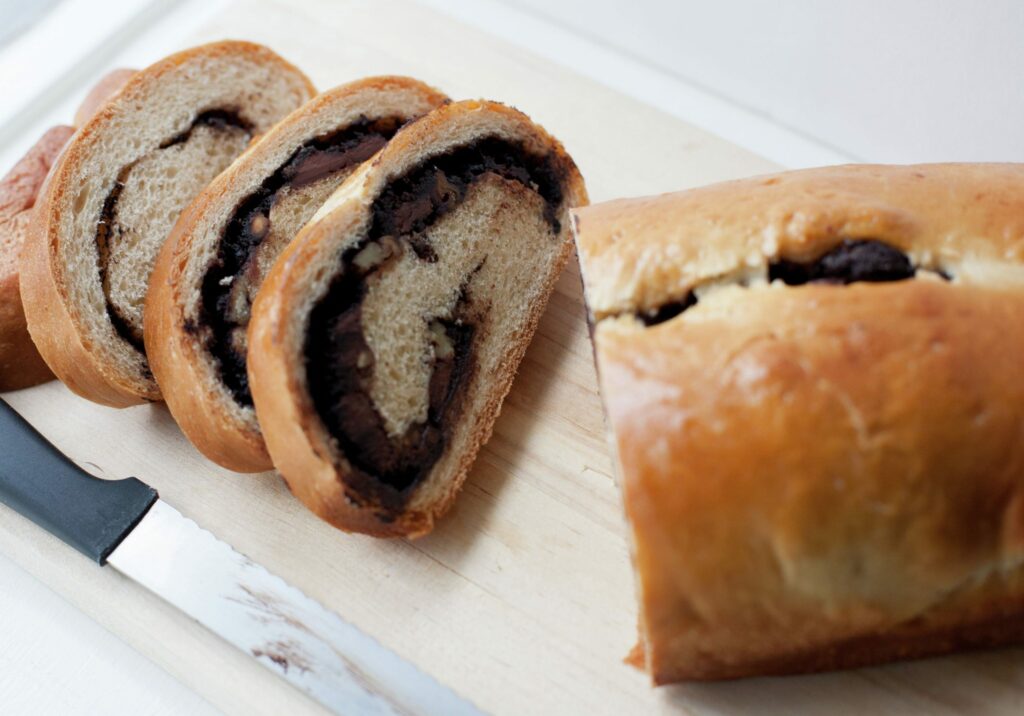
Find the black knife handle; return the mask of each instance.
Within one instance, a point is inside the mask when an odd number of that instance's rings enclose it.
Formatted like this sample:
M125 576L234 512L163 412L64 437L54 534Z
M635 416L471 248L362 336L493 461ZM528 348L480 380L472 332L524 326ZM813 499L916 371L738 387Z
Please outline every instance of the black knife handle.
M134 477L115 481L95 478L77 466L48 441L6 403L0 399L0 501L12 508L101 565L114 549L142 518L157 499L157 492Z

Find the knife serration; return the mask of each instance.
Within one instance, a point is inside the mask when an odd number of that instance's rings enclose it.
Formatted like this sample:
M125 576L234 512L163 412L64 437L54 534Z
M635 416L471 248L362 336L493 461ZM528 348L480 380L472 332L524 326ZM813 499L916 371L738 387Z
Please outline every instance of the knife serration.
M481 714L474 706L349 623L226 544L159 499L142 520L108 558L107 563L179 609L336 713L381 715L432 714Z

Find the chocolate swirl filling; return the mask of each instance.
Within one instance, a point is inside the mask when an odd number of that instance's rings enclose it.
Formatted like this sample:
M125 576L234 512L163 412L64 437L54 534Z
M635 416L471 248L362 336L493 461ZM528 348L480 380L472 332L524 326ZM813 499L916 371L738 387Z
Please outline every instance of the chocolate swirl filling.
M108 315L117 334L141 353L145 354L142 327L135 325L114 301L112 295L110 263L113 245L132 230L118 222L118 203L133 171L139 162L155 153L189 141L198 127L207 127L219 132L239 132L252 135L252 126L235 111L223 109L213 109L198 114L187 129L163 142L153 151L124 166L120 171L113 187L104 200L97 224L95 239L98 255L99 275Z
M848 284L856 282L883 282L904 280L915 277L916 270L906 255L898 249L878 240L845 240L840 244L812 263L801 263L781 259L769 265L769 281L781 280L788 285L798 286L809 283Z
M780 259L768 265L768 281L780 280L788 285L825 284L845 285L856 282L885 282L905 280L916 276L916 270L906 255L898 249L878 240L868 239L864 240L846 240L813 262L799 262ZM638 313L638 318L647 326L654 326L672 319L699 302L695 294L692 290L682 300L665 303L651 311ZM947 275L940 273L942 277L948 279Z
M396 116L370 120L363 117L341 129L309 140L295 150L279 168L262 182L259 188L240 202L226 225L218 247L217 256L203 278L200 324L207 326L206 346L218 364L221 378L239 404L251 407L252 399L248 384L245 333L250 315L251 301L246 281L240 280L259 268L255 265L258 251L271 232L271 211L287 191L294 191L349 171L376 154L399 129L405 120ZM259 279L249 279L248 283L255 283Z
M566 168L557 155L535 156L519 144L491 136L429 159L388 184L373 203L371 227L366 237L343 252L335 276L326 293L311 311L305 346L306 371L309 392L321 420L338 445L352 469L346 480L362 496L388 508L402 505L413 487L423 480L443 454L449 435L465 401L465 390L475 370L474 345L480 313L487 309L472 295L471 274L465 278L454 308L448 315L425 316L434 345L429 387L429 407L426 422L413 424L400 436L390 436L370 395L375 359L367 344L362 325L362 306L370 280L408 250L420 261L434 263L438 257L427 233L430 227L461 204L473 184L491 174L527 187L544 199L544 217L555 237L560 233L559 213L562 203Z

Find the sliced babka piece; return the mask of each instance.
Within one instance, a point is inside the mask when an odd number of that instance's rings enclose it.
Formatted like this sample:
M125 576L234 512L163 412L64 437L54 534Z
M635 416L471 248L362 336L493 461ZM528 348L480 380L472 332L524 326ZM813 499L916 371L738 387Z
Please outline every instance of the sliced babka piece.
M225 467L239 471L265 471L272 467L256 419L246 373L247 331L252 303L264 277L282 250L349 173L380 150L402 125L447 101L443 94L411 78L381 77L356 81L318 96L285 118L198 195L182 216L162 250L153 274L145 314L145 342L150 364L168 406L187 436L206 456Z
M30 225L22 265L21 288L29 331L46 363L74 392L98 402L119 407L161 397L148 365L143 344L143 310L150 274L157 254L184 206L258 136L313 95L313 87L301 72L265 47L245 42L220 42L177 53L133 75L115 95L77 132L52 171Z
M294 493L316 513L339 528L384 536L425 534L451 503L492 426L556 280L572 249L566 220L568 208L586 203L585 186L575 165L559 143L521 113L496 103L472 101L446 105L400 131L380 154L348 179L283 253L257 297L250 329L249 378L256 409L274 463Z

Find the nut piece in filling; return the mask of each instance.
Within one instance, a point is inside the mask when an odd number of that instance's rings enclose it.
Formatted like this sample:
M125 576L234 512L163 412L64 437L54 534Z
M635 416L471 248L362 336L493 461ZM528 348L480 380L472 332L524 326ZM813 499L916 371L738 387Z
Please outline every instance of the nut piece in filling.
M399 132L366 171L352 177L338 192L339 202L307 226L273 269L254 309L249 366L254 402L274 461L294 493L317 513L340 528L380 535L420 535L449 506L481 444L485 441L554 282L569 253L564 216L569 206L585 203L586 195L576 167L557 142L518 112L493 103L462 102L443 107Z
M171 410L188 437L206 455L226 468L250 472L270 469L271 465L252 405L247 367L248 329L253 302L278 255L348 175L387 144L400 127L446 101L444 95L416 80L400 77L379 77L357 81L321 94L285 118L195 199L163 248L152 278L147 307L147 344L150 361Z

